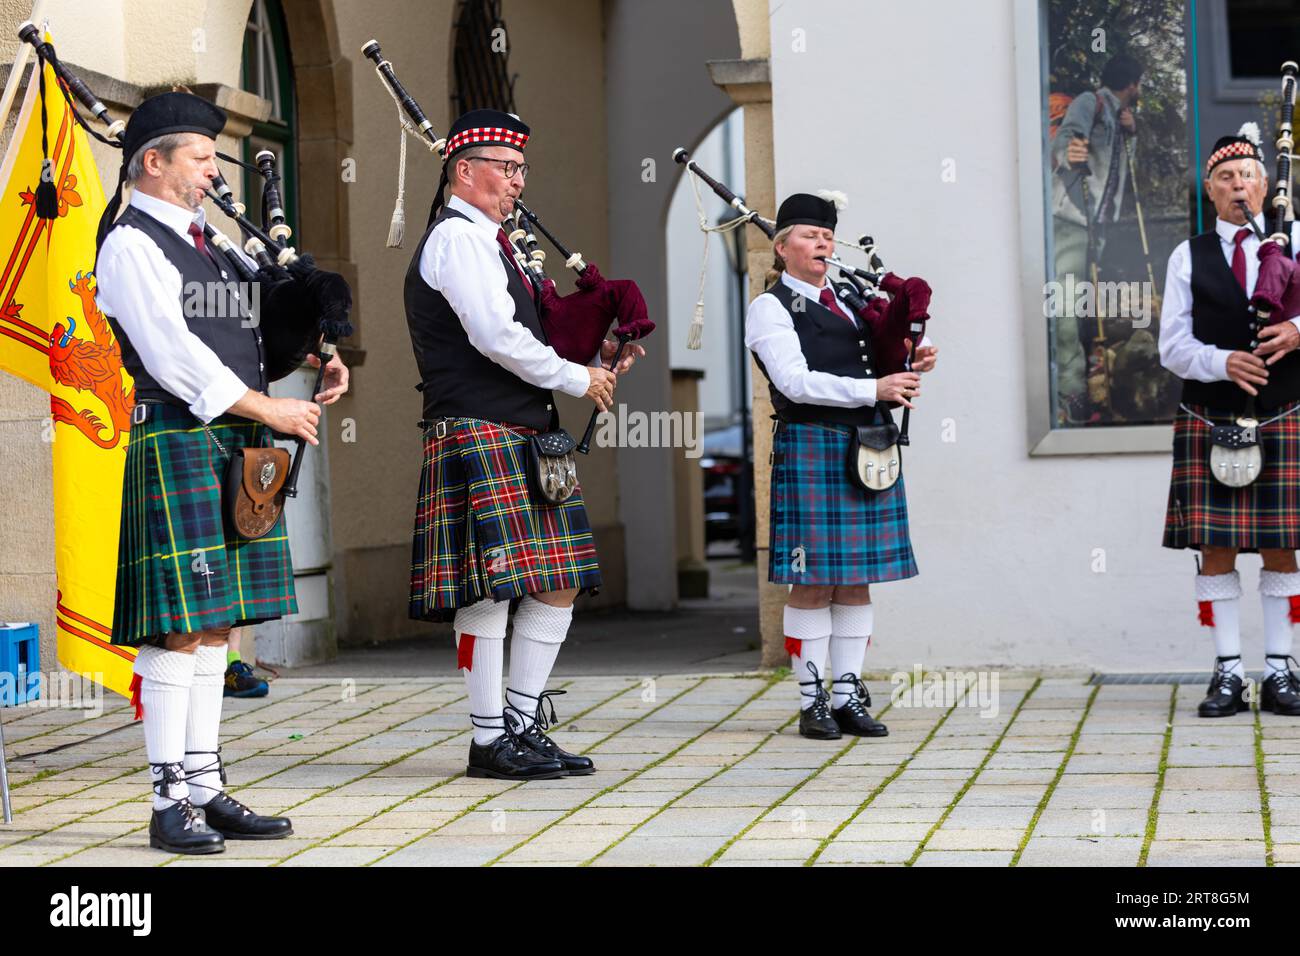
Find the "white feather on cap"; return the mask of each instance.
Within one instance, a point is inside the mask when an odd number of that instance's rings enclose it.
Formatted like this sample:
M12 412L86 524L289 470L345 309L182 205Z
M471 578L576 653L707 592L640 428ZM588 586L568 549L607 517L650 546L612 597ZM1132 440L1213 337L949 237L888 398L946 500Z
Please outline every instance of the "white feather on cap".
M1262 142L1259 126L1254 122L1245 122L1238 131L1238 135L1246 138L1258 148Z
M816 194L824 200L832 203L838 211L847 207L848 203L848 198L846 194L837 190L819 189Z

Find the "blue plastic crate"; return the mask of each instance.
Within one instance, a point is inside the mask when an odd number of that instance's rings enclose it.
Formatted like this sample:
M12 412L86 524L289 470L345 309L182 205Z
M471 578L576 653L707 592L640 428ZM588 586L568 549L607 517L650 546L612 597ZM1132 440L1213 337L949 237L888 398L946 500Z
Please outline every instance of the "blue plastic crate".
M0 623L0 706L13 706L39 699L40 688L39 631L37 623Z

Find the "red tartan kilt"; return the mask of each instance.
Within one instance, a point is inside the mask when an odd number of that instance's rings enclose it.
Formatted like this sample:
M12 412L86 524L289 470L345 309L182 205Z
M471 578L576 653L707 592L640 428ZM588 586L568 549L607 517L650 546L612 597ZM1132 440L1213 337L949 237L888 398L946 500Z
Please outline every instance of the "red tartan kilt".
M410 617L421 620L450 621L456 609L484 599L509 600L526 594L575 588L594 594L601 583L595 547L580 489L560 506L535 502L527 482L525 442L521 438L492 423L457 420L440 439L431 427L425 433L425 451L412 545ZM529 429L511 426L519 435L535 433Z
M1163 544L1169 548L1230 547L1251 553L1263 549L1300 549L1300 410L1259 429L1264 462L1261 476L1244 488L1229 488L1213 478L1209 467L1210 427L1180 408L1174 420L1173 463ZM1217 424L1231 424L1236 416L1191 405L1187 406ZM1298 406L1297 402L1261 416L1261 422Z

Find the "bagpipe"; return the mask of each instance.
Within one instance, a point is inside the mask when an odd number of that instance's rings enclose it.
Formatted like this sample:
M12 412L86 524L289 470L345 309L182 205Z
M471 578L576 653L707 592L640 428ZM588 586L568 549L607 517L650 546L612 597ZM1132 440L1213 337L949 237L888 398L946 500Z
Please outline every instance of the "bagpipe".
M1257 317L1256 327L1282 321L1291 316L1300 315L1300 270L1293 259L1290 237L1293 150L1294 146L1293 120L1296 102L1297 75L1300 69L1295 61L1287 61L1282 66L1281 110L1276 145L1277 151L1277 175L1272 204L1272 233L1266 236L1254 222L1254 218L1244 200L1239 202L1248 223L1262 240L1258 253L1260 268L1250 305ZM1250 347L1256 348L1259 343L1255 340Z
M217 158L257 172L263 177L263 228L244 217L245 207L234 200L232 191L219 173L206 196L220 211L234 221L245 238L244 250L257 264L256 269L237 253L236 243L207 221L204 228L205 238L221 252L241 282L261 284L258 314L268 381L283 379L301 366L308 355L316 355L320 364L311 395L320 393L326 365L337 352L337 343L354 332L349 317L352 304L350 288L341 275L317 268L312 257L286 244L291 232L284 215L274 154L264 149L252 165L219 152ZM35 47L40 77L47 62L55 74L75 122L101 143L120 149L124 146L126 122L112 119L106 106L59 58L55 49L29 20L20 26L17 37ZM306 439L299 436L293 462L282 491L294 497ZM72 103L73 97L107 128L105 135L93 129ZM274 317L274 322L260 323L261 314Z
M562 358L584 365L598 355L612 324L618 347L609 369L616 369L628 342L650 335L656 325L649 317L644 297L634 281L604 279L595 264L585 261L580 252L572 252L550 232L533 211L516 199L507 237L513 250L513 258L533 288L548 343ZM400 247L404 230L405 136L411 135L444 160L447 140L437 135L424 112L397 77L390 61L384 58L379 42L372 39L362 46L361 53L375 64L375 71L397 105L402 134L400 152L398 193L388 239L388 247ZM532 229L536 227L576 274L577 291L563 297L557 293L554 281L545 274L545 255ZM577 451L588 453L600 410L593 411Z
M930 316L928 311L932 294L929 285L920 278L904 278L886 270L875 250L875 241L868 235L862 235L856 243L836 239L836 244L858 249L868 255L869 269L856 267L834 256L824 257L824 261L838 271L840 279L828 279L836 297L855 313L871 332L879 377L910 370ZM770 240L776 238L775 222L748 208L741 197L699 167L684 148L678 147L672 157L738 213L737 223L750 222ZM905 408L899 442L906 445L910 410Z

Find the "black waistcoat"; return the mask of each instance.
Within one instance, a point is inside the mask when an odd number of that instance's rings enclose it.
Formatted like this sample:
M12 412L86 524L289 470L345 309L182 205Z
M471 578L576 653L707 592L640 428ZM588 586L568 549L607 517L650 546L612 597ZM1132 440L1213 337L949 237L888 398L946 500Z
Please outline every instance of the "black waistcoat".
M1213 230L1189 239L1191 258L1192 323L1193 336L1200 342L1235 351L1251 351L1252 320L1246 295L1234 276L1224 256L1219 235ZM1257 406L1262 409L1272 409L1300 399L1300 350L1289 354L1268 369L1269 382L1258 391ZM1185 380L1182 392L1182 402L1235 413L1244 410L1248 395L1232 381L1209 383Z
M853 322L795 291L778 279L766 292L773 295L791 315L804 357L810 370L859 379L873 377L876 365L870 332L858 319ZM776 389L769 378L769 390L776 417L785 422L826 422L850 425L871 424L879 419L876 406L848 408L794 402ZM766 369L756 355L757 365L767 378Z
M424 248L434 230L449 218L470 218L456 210L445 207L421 240L406 274L404 296L407 320L424 396L423 418L470 417L546 430L551 426L554 400L550 391L528 383L477 350L444 295L430 287L419 272ZM543 343L548 343L532 294L512 262L500 252L499 259L507 277L508 290L515 307L514 318Z
M182 281L180 303L184 320L190 332L211 349L250 389L265 393L267 389L261 336L240 299L237 275L219 250L209 245L208 249L221 259L215 261L169 227L136 207L128 205L113 227L131 226L141 230L158 246L164 256L180 273ZM137 350L114 316L105 315L120 344L124 366L134 380L136 400L158 401L185 406L185 402L165 390L145 368Z

